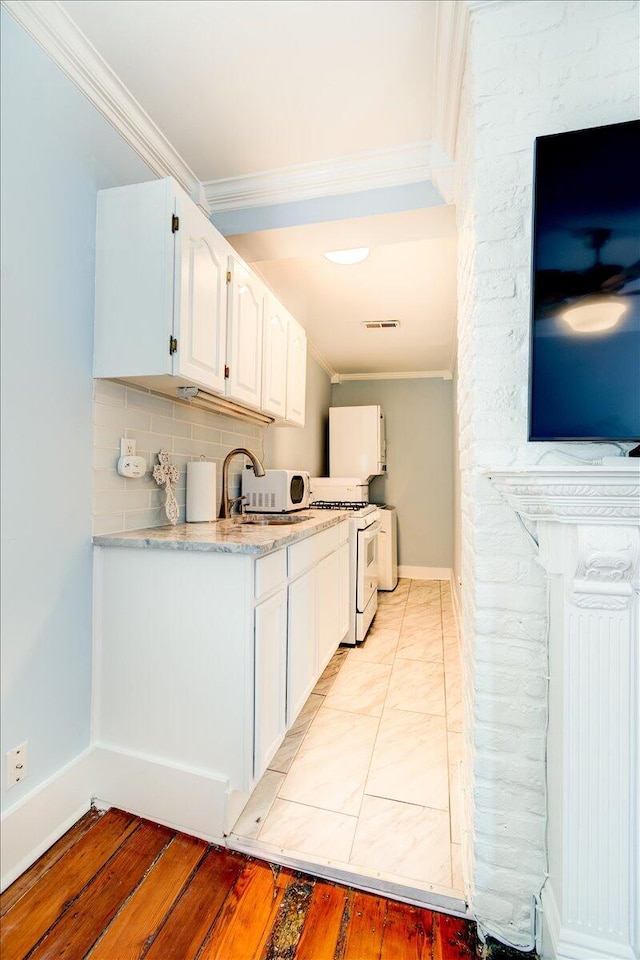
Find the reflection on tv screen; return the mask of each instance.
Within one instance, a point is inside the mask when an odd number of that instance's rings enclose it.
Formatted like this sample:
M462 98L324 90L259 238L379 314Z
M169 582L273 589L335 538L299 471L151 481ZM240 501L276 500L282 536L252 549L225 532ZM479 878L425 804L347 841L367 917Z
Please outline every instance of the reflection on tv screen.
M640 120L631 122L538 138L536 142L534 214L530 398L530 440L599 439L640 440L640 174Z

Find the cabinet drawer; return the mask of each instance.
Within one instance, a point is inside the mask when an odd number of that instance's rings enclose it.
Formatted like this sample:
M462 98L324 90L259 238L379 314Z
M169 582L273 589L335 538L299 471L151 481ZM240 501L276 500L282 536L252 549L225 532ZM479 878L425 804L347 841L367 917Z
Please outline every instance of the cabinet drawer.
M316 560L320 560L338 548L340 541L340 534L339 525L335 525L327 530L323 531L314 538L317 543L317 547Z
M288 568L289 578L295 578L307 569L338 548L340 541L339 525L336 525L288 548Z
M266 596L278 587L287 582L286 551L281 550L257 559L255 563L255 577L254 594L256 601Z

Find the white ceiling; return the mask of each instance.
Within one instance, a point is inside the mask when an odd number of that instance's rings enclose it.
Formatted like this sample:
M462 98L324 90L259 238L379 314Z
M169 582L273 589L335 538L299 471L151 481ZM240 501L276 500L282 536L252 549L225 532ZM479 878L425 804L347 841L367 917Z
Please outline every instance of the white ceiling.
M378 151L393 150L430 141L437 123L435 43L438 5L434 0L64 0L63 7L202 182ZM434 208L264 231L228 238L247 260L254 262L270 286L306 328L311 341L333 369L342 373L449 370L455 326L455 231L452 207ZM341 267L324 261L322 251L370 244L371 258L356 267ZM363 331L359 320L399 319L398 331Z
M154 0L64 0L66 10L203 181L423 141L431 136L433 77L429 67L433 52L435 3L422 0Z
M255 267L293 315L301 321L314 345L336 370L343 374L421 371L450 371L456 307L456 244L454 208L442 207L243 235L232 238L235 247ZM371 246L370 256L360 264L345 266L328 262L322 252L333 249L330 244L338 243L338 249ZM401 323L398 329L366 330L361 321L396 320Z

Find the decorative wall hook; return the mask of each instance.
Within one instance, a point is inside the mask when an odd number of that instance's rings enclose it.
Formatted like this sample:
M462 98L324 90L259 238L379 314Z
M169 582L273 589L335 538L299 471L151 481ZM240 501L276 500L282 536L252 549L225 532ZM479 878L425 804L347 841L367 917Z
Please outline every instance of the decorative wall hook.
M179 469L175 464L171 462L169 452L162 450L157 454L159 463L153 467L153 477L156 483L160 486L165 486L166 495L165 504L165 512L169 522L173 525L177 524L179 517L179 507L173 489L179 478Z

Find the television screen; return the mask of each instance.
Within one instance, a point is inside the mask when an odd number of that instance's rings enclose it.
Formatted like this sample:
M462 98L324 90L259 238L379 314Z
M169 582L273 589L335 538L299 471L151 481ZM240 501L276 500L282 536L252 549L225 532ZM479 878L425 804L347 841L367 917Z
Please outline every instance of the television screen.
M531 349L529 439L640 440L640 120L607 126L537 138L535 151Z

